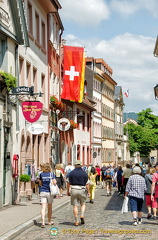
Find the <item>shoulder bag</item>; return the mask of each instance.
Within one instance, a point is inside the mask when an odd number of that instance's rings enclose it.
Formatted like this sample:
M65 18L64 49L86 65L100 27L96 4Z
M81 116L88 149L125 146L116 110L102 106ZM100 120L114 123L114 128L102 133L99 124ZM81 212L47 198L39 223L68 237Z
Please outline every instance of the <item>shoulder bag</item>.
M50 174L50 185L49 183L50 190L50 194L53 195L58 195L59 193L59 189L57 185L58 184L53 184L52 179L51 172Z

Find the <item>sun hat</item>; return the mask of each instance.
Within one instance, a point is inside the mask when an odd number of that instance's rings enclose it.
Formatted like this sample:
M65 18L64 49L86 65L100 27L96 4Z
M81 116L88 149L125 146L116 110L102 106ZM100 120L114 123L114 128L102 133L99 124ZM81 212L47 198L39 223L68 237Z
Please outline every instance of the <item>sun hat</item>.
M82 165L82 162L79 160L77 160L74 165Z
M134 167L132 172L135 174L140 174L141 172L141 168L138 166L136 166Z

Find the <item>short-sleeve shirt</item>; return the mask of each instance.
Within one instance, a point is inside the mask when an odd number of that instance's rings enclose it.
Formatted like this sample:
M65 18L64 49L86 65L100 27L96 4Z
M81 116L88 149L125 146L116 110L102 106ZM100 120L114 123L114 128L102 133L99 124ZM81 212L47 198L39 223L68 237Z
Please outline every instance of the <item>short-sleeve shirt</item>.
M152 178L152 182L155 182L155 197L158 198L158 173L157 172L153 174Z
M133 174L135 175L130 176L126 186L126 192L128 192L128 195L134 197L144 199L144 195L146 190L146 186L145 179L141 176L137 174Z
M86 172L80 167L78 168L76 168L70 172L69 177L69 181L70 185L86 186L88 180L88 176Z
M49 188L50 180L51 179L55 179L55 177L53 173L47 172L42 172L40 175L40 180L42 181L42 185L40 189L40 192L50 192L50 186Z

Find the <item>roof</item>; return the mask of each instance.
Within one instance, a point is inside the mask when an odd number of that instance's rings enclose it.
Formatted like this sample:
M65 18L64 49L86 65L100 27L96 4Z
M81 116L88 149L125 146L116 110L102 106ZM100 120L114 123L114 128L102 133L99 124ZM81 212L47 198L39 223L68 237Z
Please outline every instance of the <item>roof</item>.
M96 104L96 103L85 95L83 99L83 102L81 104L85 105L93 111L96 111L95 107L94 109L94 104Z

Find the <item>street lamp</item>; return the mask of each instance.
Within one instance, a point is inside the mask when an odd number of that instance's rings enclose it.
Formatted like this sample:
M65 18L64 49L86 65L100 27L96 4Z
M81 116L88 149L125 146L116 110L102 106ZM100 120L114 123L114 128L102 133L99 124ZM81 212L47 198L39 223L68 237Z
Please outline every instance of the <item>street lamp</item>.
M154 88L155 99L158 100L158 83Z

